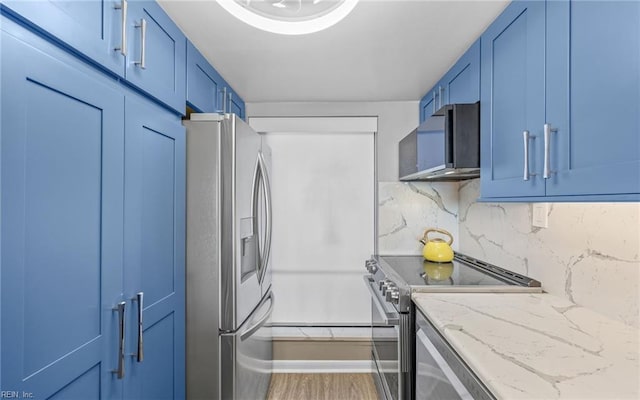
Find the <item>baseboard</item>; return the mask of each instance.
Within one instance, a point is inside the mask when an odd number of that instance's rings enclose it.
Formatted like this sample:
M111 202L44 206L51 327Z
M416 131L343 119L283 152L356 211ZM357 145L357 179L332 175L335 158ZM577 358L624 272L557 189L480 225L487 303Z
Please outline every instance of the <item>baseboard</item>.
M373 366L371 360L273 360L273 372L276 373L373 373Z

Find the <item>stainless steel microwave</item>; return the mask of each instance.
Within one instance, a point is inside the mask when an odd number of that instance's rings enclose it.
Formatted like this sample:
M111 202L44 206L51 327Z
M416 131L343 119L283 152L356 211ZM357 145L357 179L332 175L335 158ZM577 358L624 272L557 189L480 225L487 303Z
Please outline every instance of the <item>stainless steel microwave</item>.
M410 133L399 142L399 177L401 181L424 180L461 180L479 177L480 171L480 102L470 104L453 104L444 106L423 122L420 126Z

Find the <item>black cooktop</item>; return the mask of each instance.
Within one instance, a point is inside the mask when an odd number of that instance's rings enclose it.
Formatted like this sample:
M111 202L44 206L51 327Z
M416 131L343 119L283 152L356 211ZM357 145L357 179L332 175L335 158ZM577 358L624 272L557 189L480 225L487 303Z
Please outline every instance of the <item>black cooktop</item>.
M427 261L421 256L379 256L379 260L394 271L406 284L413 287L418 286L500 286L508 285L539 286L539 283L531 279L457 253L454 261L447 263L438 263Z

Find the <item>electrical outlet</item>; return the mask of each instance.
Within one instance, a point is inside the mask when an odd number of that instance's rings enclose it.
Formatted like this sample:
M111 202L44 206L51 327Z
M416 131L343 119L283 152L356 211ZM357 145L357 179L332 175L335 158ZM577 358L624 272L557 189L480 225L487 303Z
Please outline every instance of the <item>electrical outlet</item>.
M533 203L532 222L532 226L544 228L548 228L549 204L547 203Z

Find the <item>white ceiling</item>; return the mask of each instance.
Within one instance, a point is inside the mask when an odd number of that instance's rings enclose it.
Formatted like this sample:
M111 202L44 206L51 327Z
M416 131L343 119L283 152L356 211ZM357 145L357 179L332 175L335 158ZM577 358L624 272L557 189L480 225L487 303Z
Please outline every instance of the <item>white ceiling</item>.
M321 101L400 101L420 99L505 7L510 0L447 0L362 0L345 19L325 31L301 36L284 36L261 31L247 25L233 17L213 0L159 0L160 4L200 51L246 102Z

